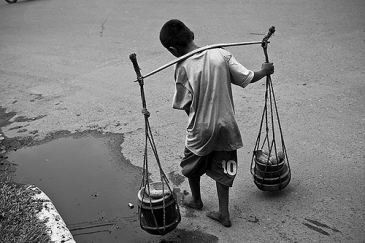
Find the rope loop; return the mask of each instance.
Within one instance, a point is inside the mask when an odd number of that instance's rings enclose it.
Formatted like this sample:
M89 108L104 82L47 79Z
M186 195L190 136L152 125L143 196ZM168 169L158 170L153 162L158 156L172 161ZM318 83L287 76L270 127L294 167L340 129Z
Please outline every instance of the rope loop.
M147 118L151 117L150 116L150 112L146 109L148 108L143 108L141 111L143 115Z

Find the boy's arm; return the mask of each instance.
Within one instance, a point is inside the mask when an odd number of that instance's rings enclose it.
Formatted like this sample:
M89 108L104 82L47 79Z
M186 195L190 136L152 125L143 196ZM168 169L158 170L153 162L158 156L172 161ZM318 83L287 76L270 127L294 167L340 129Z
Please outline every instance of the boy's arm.
M261 70L254 72L254 76L250 83L254 83L258 81L264 77L270 75L274 73L274 67L273 63L263 63L262 66Z

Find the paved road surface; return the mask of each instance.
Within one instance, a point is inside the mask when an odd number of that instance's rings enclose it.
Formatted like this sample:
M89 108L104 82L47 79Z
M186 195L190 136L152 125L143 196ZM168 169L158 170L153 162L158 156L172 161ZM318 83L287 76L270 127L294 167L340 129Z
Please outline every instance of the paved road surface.
M342 1L338 0L216 1L160 1L20 0L15 4L0 3L0 105L24 118L1 129L7 138L32 136L40 141L47 134L62 130L74 132L92 130L124 134L123 155L136 165L142 165L143 118L140 112L141 104L138 85L133 82L136 77L127 55L135 51L144 74L174 59L159 45L158 34L163 23L172 18L182 19L195 32L196 43L201 46L214 43L260 40L272 24L277 30L269 46L269 59L275 63L276 71L272 77L292 171L292 181L280 195L260 192L253 183L249 172L251 156L258 130L263 103L264 85L254 84L243 91L235 87L236 113L246 146L239 150L240 165L237 179L231 192L232 228L225 229L205 217L205 212L189 212L182 208L184 218L179 229L198 230L217 236L220 242L364 242L364 182L365 98L364 71L365 3L361 0ZM173 89L173 68L164 71L146 79L147 104L151 115L150 119L161 159L166 172L179 173L179 160L182 155L186 118L183 112L171 110ZM260 46L228 48L238 60L251 69L259 68L264 59ZM206 211L217 207L214 183L208 178L204 178L202 188ZM189 188L185 182L179 186L181 190Z

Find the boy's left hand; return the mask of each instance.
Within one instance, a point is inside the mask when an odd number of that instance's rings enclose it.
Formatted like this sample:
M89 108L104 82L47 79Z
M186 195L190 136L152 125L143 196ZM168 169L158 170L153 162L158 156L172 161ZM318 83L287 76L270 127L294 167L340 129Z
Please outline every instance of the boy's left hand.
M267 74L265 75L270 75L274 73L274 67L273 63L263 63L262 66L262 70L265 70L263 71Z

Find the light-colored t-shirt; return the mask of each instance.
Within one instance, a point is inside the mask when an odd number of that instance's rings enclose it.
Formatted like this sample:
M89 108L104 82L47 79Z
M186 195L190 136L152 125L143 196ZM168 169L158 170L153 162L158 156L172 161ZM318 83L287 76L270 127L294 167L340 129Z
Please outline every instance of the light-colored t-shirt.
M236 61L232 54L223 49L210 49L197 54L177 64L175 68L175 75L176 87L173 102L173 108L177 109L186 110L189 112L188 122L185 145L190 151L199 156L203 156L208 154L213 151L228 151L235 150L243 146L240 132L235 119L231 83L245 88L252 80L254 73Z

